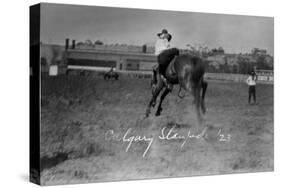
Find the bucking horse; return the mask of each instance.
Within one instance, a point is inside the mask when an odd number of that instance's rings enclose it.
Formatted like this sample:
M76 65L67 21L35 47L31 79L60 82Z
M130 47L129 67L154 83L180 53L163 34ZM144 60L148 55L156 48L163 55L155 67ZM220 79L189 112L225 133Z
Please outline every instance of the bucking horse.
M157 98L161 91L163 90L162 95L161 93L160 101L158 105L157 110L155 115L158 116L162 113L162 103L165 98L172 90L174 85L180 84L179 85L178 97L183 98L189 94L190 92L193 97L193 103L195 104L197 117L200 123L202 120L202 112L204 115L206 111L205 102L205 96L208 84L204 79L205 69L204 63L202 58L189 54L180 54L173 59L167 67L165 75L169 84L172 86L170 87L166 84L160 75L158 70L158 66L154 67L153 72L154 72L153 81L154 83L152 87L152 97L150 101L146 110L146 117L148 117L151 112L151 107L155 107ZM185 91L183 95L182 89Z

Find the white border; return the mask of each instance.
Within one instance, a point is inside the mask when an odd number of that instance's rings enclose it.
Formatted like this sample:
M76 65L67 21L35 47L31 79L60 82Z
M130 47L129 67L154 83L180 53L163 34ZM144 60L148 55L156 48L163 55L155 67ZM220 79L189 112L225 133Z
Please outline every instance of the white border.
M1 146L0 162L1 166L0 175L1 179L0 184L1 187L35 187L32 183L28 183L29 139L29 69L28 65L29 53L29 29L28 6L40 2L35 0L20 1L12 0L1 2L1 41L1 72L0 77L1 94L0 98L1 118L0 124L1 128L0 142ZM269 0L265 1L257 0L205 0L174 0L170 1L164 0L141 0L137 1L127 0L116 0L112 1L104 0L59 0L47 2L75 4L95 5L125 7L190 11L199 12L220 13L250 15L267 16L275 16L275 113L275 173L261 173L209 176L153 180L135 181L128 181L108 183L103 183L79 185L70 185L66 187L110 187L114 186L127 188L136 187L206 187L225 187L229 188L246 187L276 187L280 182L280 115L280 111L279 107L281 94L279 85L280 81L280 53L281 15L280 6L277 0Z

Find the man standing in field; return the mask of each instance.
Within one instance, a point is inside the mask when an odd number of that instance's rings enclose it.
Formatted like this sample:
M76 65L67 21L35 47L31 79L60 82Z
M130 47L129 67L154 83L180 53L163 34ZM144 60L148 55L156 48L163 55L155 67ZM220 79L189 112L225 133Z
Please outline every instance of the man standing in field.
M257 76L255 72L253 70L248 78L247 77L246 83L247 83L249 87L248 94L248 103L251 104L251 99L253 95L254 104L256 104L256 86Z

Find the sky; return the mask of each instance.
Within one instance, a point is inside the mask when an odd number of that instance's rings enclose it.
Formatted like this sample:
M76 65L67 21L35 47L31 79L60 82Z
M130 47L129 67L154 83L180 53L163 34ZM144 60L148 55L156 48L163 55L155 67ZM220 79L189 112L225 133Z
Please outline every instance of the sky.
M41 11L41 40L43 43L60 44L64 44L65 38L69 38L70 40L83 41L89 39L92 41L100 40L108 44L125 44L142 45L144 44L153 45L157 39L157 35L164 27L173 37L171 42L172 46L184 49L188 43L195 46L201 45L213 48L223 47L227 53L246 53L251 52L251 49L255 47L265 49L272 55L274 54L274 19L270 17L242 16L235 15L215 14L155 10L135 9L88 6L66 5L60 4L43 4Z

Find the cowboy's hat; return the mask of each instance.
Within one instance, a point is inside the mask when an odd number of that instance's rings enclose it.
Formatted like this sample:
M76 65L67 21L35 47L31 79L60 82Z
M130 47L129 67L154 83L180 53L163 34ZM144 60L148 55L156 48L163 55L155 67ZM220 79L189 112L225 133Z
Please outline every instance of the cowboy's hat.
M159 36L163 34L168 34L168 31L166 29L162 29L162 32L157 34L157 36Z

